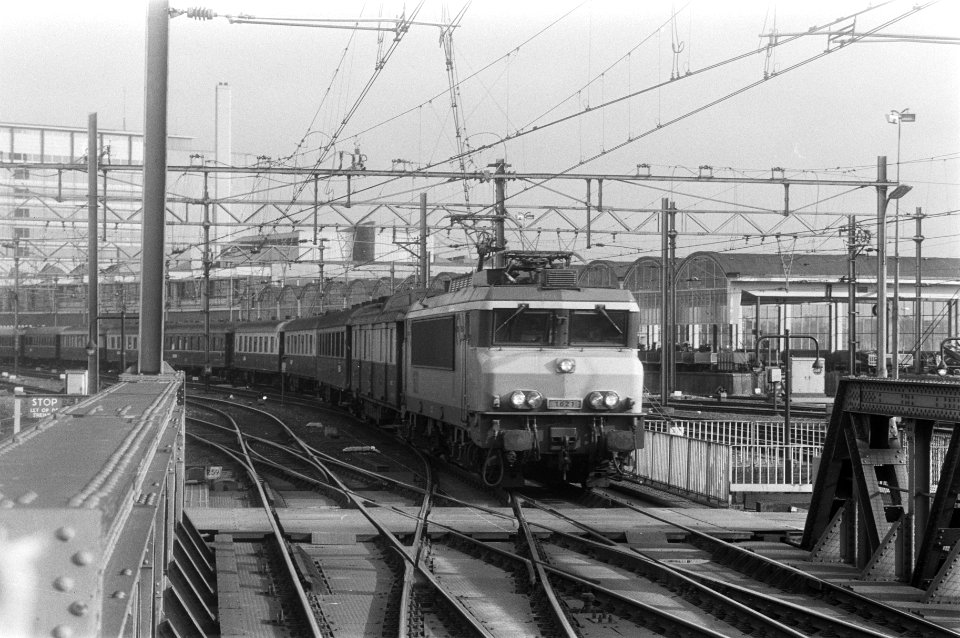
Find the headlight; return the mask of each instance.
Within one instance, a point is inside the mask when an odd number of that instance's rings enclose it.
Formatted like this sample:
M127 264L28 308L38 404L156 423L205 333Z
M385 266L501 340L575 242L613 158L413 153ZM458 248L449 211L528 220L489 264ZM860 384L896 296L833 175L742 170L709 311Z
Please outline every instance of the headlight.
M603 394L599 392L594 391L589 394L587 398L587 403L594 409L600 410L604 408Z
M513 409L520 410L538 409L543 405L544 399L540 392L533 390L521 390L517 389L510 393L507 398L509 404Z
M615 392L605 392L604 395L603 402L607 409L614 409L619 404L620 400L619 395Z
M575 361L572 359L561 359L557 361L557 371L561 373L572 373L575 371L576 365Z
M535 410L541 407L543 403L543 396L539 392L535 391L530 391L526 393L526 403L530 408Z
M589 394L586 399L587 403L592 409L599 410L612 410L618 407L620 403L620 397L615 391L594 391Z

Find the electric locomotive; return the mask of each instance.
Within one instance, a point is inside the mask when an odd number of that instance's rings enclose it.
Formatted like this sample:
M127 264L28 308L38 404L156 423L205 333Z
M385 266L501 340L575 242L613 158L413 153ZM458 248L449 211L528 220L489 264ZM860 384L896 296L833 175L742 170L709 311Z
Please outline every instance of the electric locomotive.
M479 473L489 485L519 485L526 470L546 470L560 480L590 484L607 480L609 473L632 463L634 450L642 446L642 365L636 356L639 308L631 293L627 290L577 287L577 272L569 267L571 253L504 251L504 268L484 269L451 282L451 292L417 300L406 310L403 373L404 400L411 436L432 441L435 449Z

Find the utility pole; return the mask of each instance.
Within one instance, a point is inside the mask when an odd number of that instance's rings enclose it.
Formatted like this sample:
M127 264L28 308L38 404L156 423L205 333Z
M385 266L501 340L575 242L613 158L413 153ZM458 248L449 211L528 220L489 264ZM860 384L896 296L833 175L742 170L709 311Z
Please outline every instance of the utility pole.
M592 216L591 207L592 203L591 184L591 179L587 179L586 183L586 248L589 249L592 247L592 234L591 221Z
M98 322L99 318L98 301L98 241L97 228L98 216L97 193L98 142L97 125L97 113L91 113L88 117L88 150L87 154L88 192L88 341L86 349L88 357L88 379L87 388L89 394L96 394L99 389L99 337Z
M319 254L318 255L318 282L319 290L318 294L319 298L319 311L322 315L324 311L324 289L325 285L324 278L324 245L327 240L323 238L318 238L317 242Z
M886 296L887 266L886 243L886 220L887 190L886 186L877 186L877 316L876 337L877 367L876 376L880 378L887 378L886 358L887 346L887 330L886 319L887 309ZM887 165L886 156L879 156L877 160L877 182L886 182L887 176Z
M427 251L427 194L424 192L420 194L420 228L419 251L419 268L422 287L425 289L429 287L429 261Z
M500 268L505 265L503 259L502 252L505 248L505 240L504 227L506 215L505 202L505 186L506 178L504 177L507 165L504 159L498 159L495 164L490 165L495 167L495 213L494 217L495 235L495 244L494 248L495 252L491 263L494 268Z
M124 283L120 284L119 294L120 304L119 311L121 323L120 324L121 338L119 358L120 360L120 374L126 371L126 342L125 319L126 312Z
M166 153L167 133L167 79L168 65L169 3L165 0L150 0L147 12L146 65L146 89L144 125L143 204L141 231L141 286L139 322L140 340L139 373L149 375L160 375L162 368L162 353L164 294L164 252L167 157Z
M668 213L669 227L668 233L669 245L669 289L670 293L669 302L670 340L671 351L670 356L670 384L671 390L675 390L677 385L676 372L676 343L677 321L676 262L676 239L678 234L676 230L676 211L675 202L670 201Z
M857 275L856 262L857 253L856 238L856 221L854 215L849 215L848 220L848 272L847 276L848 281L848 370L850 375L856 375L856 319L857 315L856 304L856 279Z
M916 244L915 257L915 303L914 307L915 325L914 370L917 375L923 372L921 360L922 346L922 310L923 306L921 297L922 291L922 243L924 239L922 232L922 221L923 215L921 207L916 207L915 211L916 231L913 239Z
M668 228L668 211L669 203L667 198L662 198L660 218L661 236L661 306L660 317L661 321L660 338L661 347L660 368L661 405L665 405L671 389L669 375L671 350L668 337L670 333L669 301L670 295Z
M13 373L15 377L19 377L20 339L19 316L19 305L20 301L19 296L19 263L20 259L19 244L19 237L14 237L13 250L14 248L14 319L13 341L14 349L14 362Z
M203 240L204 240L202 261L203 281L203 289L204 341L204 366L203 371L205 387L209 388L212 369L210 357L210 270L211 266L210 243L210 209L208 182L210 174L205 172L203 188Z

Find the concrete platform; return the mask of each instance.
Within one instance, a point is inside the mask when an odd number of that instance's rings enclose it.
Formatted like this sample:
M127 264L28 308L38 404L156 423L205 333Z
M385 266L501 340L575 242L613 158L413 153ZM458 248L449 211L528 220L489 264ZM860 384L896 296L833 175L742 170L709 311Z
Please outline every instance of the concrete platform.
M663 521L626 509L603 509L584 508L564 510L568 516L598 529L613 538L655 531L665 533L673 531L672 524L679 524L723 537L741 538L757 535L776 535L801 533L806 520L806 513L761 513L706 508L698 509L651 508L649 512ZM351 536L360 541L375 537L378 531L358 510L322 508L285 508L277 510L280 523L285 533L301 537L315 535L319 539L331 534L340 543ZM516 528L511 508L494 509L497 514L480 512L469 508L437 508L432 511L433 532L442 533L441 526L448 526L477 537L500 538L515 534ZM268 533L269 525L265 514L257 509L189 508L184 511L202 533L224 533L238 535L262 535ZM418 509L411 507L375 508L370 510L378 520L395 534L413 534ZM581 533L578 528L547 513L527 508L525 515L536 531L549 529L571 533Z

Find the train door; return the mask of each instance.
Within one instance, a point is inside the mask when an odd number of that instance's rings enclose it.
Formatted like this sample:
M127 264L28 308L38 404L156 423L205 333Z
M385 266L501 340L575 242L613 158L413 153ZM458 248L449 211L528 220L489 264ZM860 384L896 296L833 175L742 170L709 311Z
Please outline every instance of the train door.
M393 361L395 372L395 402L397 406L401 406L404 402L404 378L403 371L404 367L403 352L404 337L405 333L403 320L393 323L393 331L394 335L393 346Z
M456 378L460 386L459 391L460 419L461 423L466 423L468 419L468 367L467 363L469 354L469 313L463 312L457 314L456 337L457 342L455 359L455 366L459 366L460 371Z
M233 366L234 335L232 332L226 332L223 334L224 346L223 354L224 356L224 361L223 365L225 369L230 370Z

